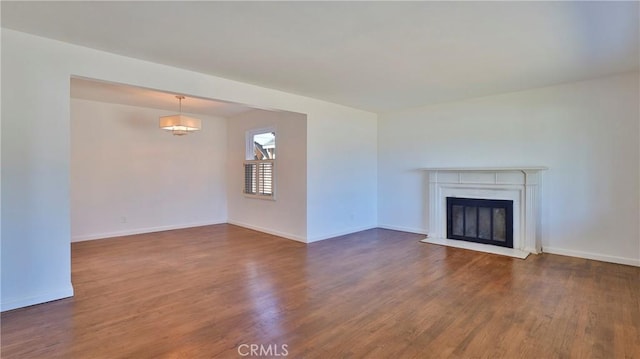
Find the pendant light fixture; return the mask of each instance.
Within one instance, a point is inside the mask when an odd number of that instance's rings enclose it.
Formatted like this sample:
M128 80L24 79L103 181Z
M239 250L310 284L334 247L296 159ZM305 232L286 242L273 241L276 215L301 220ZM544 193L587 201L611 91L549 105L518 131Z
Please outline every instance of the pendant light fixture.
M173 135L177 135L179 136L188 134L190 132L196 131L201 129L201 120L199 119L189 117L182 115L181 102L186 97L179 95L175 96L179 101L179 114L170 116L166 116L160 117L159 126L162 129L172 132Z

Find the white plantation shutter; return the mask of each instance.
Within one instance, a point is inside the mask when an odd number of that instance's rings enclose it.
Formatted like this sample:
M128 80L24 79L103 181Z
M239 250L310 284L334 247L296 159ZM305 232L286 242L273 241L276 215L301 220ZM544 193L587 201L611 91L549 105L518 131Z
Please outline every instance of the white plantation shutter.
M244 162L245 175L244 192L245 194L269 197L273 197L274 187L274 160L253 160Z
M244 165L245 169L244 192L246 194L257 194L257 163L246 163L245 161Z
M274 164L272 160L267 162L263 162L258 165L259 169L260 179L258 182L258 190L259 194L264 195L273 195L273 166Z

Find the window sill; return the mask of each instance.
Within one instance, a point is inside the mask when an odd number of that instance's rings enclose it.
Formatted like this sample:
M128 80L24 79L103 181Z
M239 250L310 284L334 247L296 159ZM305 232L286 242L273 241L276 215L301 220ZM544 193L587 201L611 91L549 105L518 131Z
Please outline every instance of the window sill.
M259 195L255 195L243 193L244 197L247 198L257 199L264 200L274 201L276 200L275 195L269 196Z

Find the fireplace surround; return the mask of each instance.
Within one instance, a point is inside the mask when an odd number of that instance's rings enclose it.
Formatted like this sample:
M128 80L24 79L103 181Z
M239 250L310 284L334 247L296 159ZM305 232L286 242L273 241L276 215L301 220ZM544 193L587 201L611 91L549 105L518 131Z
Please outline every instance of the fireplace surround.
M429 225L428 236L423 242L470 249L522 258L531 253L541 253L541 228L540 215L542 180L542 173L548 167L536 166L527 167L468 167L446 168L424 168L428 176L428 221ZM447 197L462 197L472 199L481 199L513 201L513 249L489 244L468 242L447 238Z

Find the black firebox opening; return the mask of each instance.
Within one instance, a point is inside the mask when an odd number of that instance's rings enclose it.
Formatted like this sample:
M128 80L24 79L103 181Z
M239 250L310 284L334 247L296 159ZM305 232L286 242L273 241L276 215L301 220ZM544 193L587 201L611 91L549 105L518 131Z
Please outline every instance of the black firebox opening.
M447 197L447 238L494 245L513 248L513 200L476 199L453 197Z

